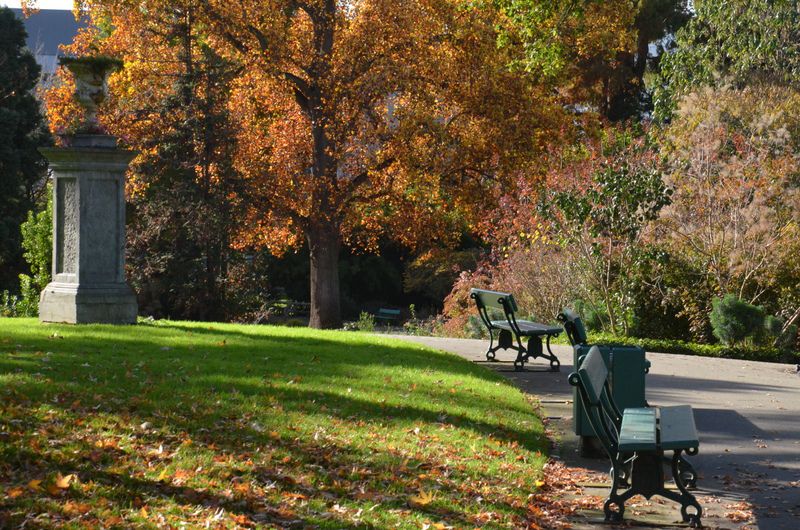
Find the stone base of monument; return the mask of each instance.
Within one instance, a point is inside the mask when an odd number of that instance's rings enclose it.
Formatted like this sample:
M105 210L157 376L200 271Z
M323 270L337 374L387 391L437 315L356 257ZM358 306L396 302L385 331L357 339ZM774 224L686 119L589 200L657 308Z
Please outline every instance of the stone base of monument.
M39 311L40 320L45 322L79 324L90 323L135 324L137 317L137 300L130 287L126 284L84 287L75 284L52 282L41 293Z

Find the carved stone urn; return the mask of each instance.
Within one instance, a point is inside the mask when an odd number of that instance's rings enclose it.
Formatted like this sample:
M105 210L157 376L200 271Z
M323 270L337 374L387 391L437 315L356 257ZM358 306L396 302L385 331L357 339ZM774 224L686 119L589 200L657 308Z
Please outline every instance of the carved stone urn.
M138 309L135 295L126 282L124 269L125 221L124 175L134 152L116 148L116 138L103 133L97 121L97 108L107 96L107 73L122 66L118 60L106 57L64 58L61 63L76 75L76 98L86 111L83 123L75 133L61 136L63 147L39 149L48 161L53 181L53 258L52 281L41 293L39 312L42 322L129 324L136 322Z
M72 73L76 84L75 97L85 111L84 120L79 128L78 133L100 133L101 131L98 123L97 110L106 98L108 93L108 75L122 68L122 62L118 59L105 56L86 56L82 57L64 57L58 62Z

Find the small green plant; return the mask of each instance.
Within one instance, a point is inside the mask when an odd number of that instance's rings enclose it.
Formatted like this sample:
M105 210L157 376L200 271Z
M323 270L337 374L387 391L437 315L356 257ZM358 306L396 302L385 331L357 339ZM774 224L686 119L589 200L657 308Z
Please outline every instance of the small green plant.
M17 306L19 302L19 297L10 293L9 291L5 290L0 293L0 317L13 317L17 316Z
M22 244L25 251L23 256L28 263L31 274L19 274L20 292L19 297L8 292L3 292L0 298L0 313L4 316L37 316L40 293L51 280L52 246L52 193L47 193L48 201L45 209L39 213L29 212L27 220L21 224Z
M798 338L798 325L791 325L776 338L775 345L781 352L791 352L796 349Z
M764 329L769 338L773 338L773 339L780 335L784 323L782 319L775 316L769 315L764 318Z
M763 308L749 304L741 300L735 295L729 294L724 297L713 300L710 318L714 335L726 345L733 345L764 330L765 317Z
M370 312L362 311L356 324L356 330L364 332L374 332L376 325L375 317Z
M464 333L467 338L488 338L488 333L485 325L478 315L470 315L465 325Z
M405 333L412 335L418 335L422 334L421 323L419 319L417 318L415 304L409 304L409 310L410 318L405 322L404 322L403 326Z

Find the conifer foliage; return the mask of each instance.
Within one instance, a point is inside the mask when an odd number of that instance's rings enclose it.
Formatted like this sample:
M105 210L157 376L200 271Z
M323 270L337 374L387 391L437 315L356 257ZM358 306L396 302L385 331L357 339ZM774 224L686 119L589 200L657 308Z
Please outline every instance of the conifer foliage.
M46 138L38 103L32 92L39 77L40 69L31 53L25 47L26 32L23 25L9 8L0 7L0 288L15 288L17 277L22 268L22 252L20 226L35 203L37 192L41 191L45 167L43 159L36 149Z

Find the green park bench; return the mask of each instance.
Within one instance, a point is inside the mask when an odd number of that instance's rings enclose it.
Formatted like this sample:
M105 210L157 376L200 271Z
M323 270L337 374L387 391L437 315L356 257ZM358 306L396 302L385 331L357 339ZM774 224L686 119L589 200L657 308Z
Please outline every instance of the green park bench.
M604 504L605 520L611 522L622 522L625 502L637 493L649 499L656 494L680 504L682 519L693 527L701 527L702 508L696 499L687 489L695 486L697 475L695 470L682 454L694 455L698 453L699 443L692 408L688 405L665 407L629 408L621 412L611 397L608 378L609 372L597 346L591 348L580 364L580 368L569 376L569 383L577 388L593 429L612 463L610 492ZM665 485L664 465L670 464L672 477L679 492L667 489ZM665 456L665 451L672 451L672 458ZM691 507L696 513L689 513Z
M562 323L568 339L572 346L581 345L586 345L588 342L588 338L585 327L580 317L574 310L565 308L556 318Z
M519 371L523 370L525 362L532 358L542 357L550 362L550 370L559 371L561 364L550 348L550 340L564 330L560 327L523 320L517 320L516 315L518 307L512 294L508 293L478 289L472 288L469 295L476 303L480 317L489 332L490 342L486 355L487 360L491 361L495 360L497 349L510 349L518 352L514 364L515 370ZM504 316L504 320L493 320L489 312L490 308L502 311ZM522 343L522 337L528 337L527 348ZM494 343L494 332L498 333L496 347ZM546 353L543 344L542 337L546 340Z
M376 322L377 321L383 322L387 326L392 323L397 321L400 318L401 310L399 309L379 308L379 309L375 315Z

